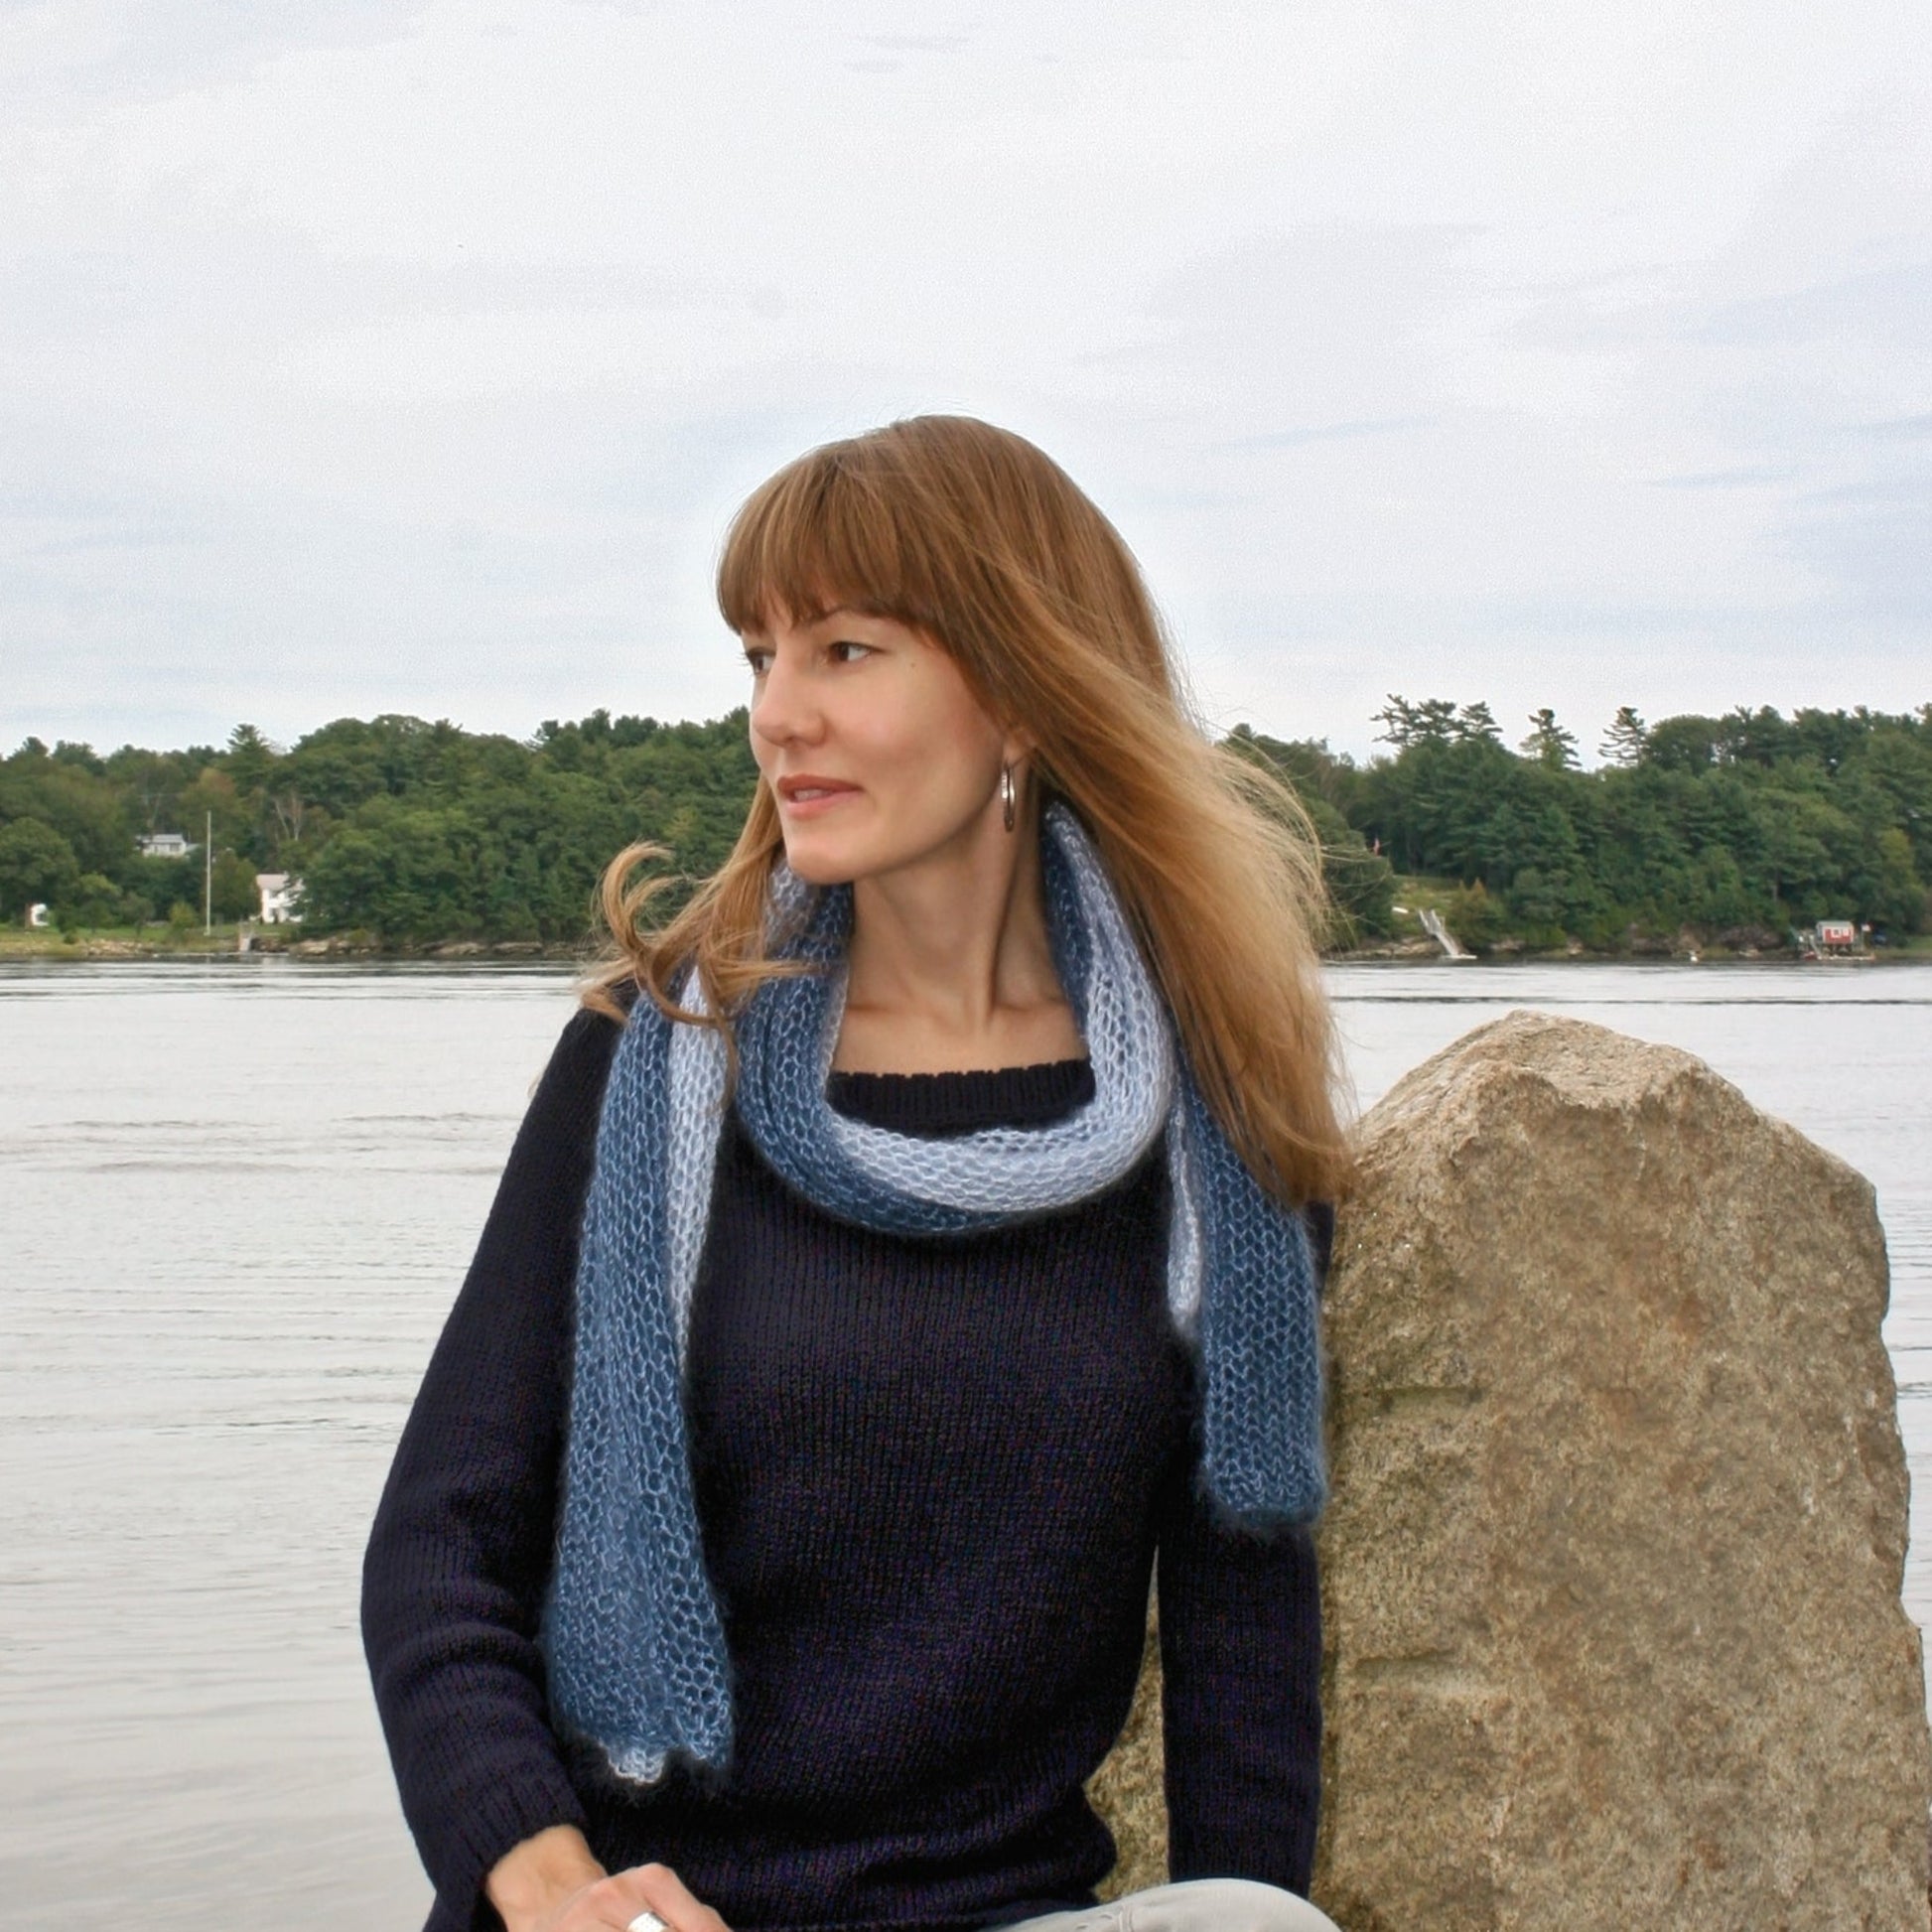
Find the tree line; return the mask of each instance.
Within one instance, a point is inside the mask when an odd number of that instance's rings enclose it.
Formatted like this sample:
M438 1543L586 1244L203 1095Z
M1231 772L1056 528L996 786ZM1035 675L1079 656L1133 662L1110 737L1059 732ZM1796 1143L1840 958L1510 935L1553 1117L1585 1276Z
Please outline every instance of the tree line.
M282 750L249 725L237 726L224 746L162 753L128 747L102 758L85 745L27 743L0 765L0 917L17 917L29 901L46 901L64 923L130 924L203 909L204 858L148 859L136 847L141 833L179 830L199 845L211 824L214 916L235 919L256 909L255 874L280 871L301 880L304 928L316 932L361 931L378 943L402 947L455 938L574 942L587 931L593 888L607 860L634 838L658 839L673 849L681 869L700 875L721 863L735 840L755 778L743 712L703 725L597 713L577 723L546 722L530 742L393 714L334 721Z
M1479 951L1510 937L1539 948L1575 942L1608 952L1683 940L1775 947L1823 918L1850 918L1896 942L1928 928L1927 880L1932 878L1932 704L1913 714L1740 708L1720 718L1684 714L1647 726L1632 707L1620 708L1597 749L1602 763L1585 771L1575 736L1543 709L1513 750L1487 705L1391 697L1376 718L1391 752L1360 766L1313 744L1269 747L1305 795L1319 797L1399 872L1454 883L1445 913L1456 936Z
M1646 724L1625 707L1598 748L1603 764L1585 771L1576 739L1546 710L1513 749L1486 705L1392 697L1377 718L1387 750L1361 765L1318 741L1282 741L1237 726L1225 747L1287 778L1318 834L1335 910L1329 943L1342 946L1393 936L1404 874L1435 882L1451 930L1478 950L1508 941L1620 950L1681 937L1770 944L1823 917L1853 917L1895 939L1925 930L1932 864L1932 704L1911 715L1758 709ZM594 713L578 722L546 721L527 742L394 714L334 721L283 750L243 724L221 745L168 752L28 741L0 764L0 919L45 901L66 929L200 919L205 860L142 857L140 834L178 830L198 844L211 826L213 914L227 920L255 910L257 871L300 877L306 931L354 932L392 948L465 938L575 944L587 933L595 885L611 855L639 837L666 845L687 881L712 872L734 844L756 780L743 709L703 724Z

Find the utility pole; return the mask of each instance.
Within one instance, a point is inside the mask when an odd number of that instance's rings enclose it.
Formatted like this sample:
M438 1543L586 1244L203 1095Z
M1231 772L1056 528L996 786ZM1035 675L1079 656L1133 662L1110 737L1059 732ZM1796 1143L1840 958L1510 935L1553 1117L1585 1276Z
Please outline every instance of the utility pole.
M205 837L205 936L211 933L211 866L212 862L211 839L211 808L207 813Z

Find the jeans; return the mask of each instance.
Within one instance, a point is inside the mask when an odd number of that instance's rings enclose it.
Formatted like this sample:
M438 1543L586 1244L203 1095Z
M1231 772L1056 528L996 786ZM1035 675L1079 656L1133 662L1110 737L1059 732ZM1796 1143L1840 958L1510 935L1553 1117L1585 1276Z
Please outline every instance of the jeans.
M1332 1920L1305 1899L1261 1882L1239 1879L1201 1879L1149 1887L1104 1904L1036 1917L1008 1928L1004 1932L1337 1932Z

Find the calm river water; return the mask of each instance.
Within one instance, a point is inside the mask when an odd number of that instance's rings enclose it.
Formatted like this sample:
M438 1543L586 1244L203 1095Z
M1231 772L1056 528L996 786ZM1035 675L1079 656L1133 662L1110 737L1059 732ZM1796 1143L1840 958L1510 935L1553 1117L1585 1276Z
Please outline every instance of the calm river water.
M0 969L0 1923L21 1932L114 1925L160 1932L262 1926L281 1932L412 1932L428 1892L399 1817L360 1663L354 1615L360 1543L415 1382L466 1263L527 1094L572 1004L559 972L352 969L260 960ZM1932 966L1833 971L1772 966L1406 966L1337 968L1331 978L1364 1106L1406 1069L1481 1021L1517 1006L1559 1010L1691 1050L1875 1181L1894 1268L1891 1344L1916 1488L1907 1603L1923 1625L1932 1603Z

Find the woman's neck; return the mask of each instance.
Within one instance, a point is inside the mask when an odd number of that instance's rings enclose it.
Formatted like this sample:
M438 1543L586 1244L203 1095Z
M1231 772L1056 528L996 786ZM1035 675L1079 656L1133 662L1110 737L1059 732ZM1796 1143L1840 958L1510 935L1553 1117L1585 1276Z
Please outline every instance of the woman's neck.
M1016 833L955 858L856 882L845 1009L833 1062L836 1070L880 1072L961 1071L1080 1057L1085 1049L1051 960L1035 832L1024 821Z

